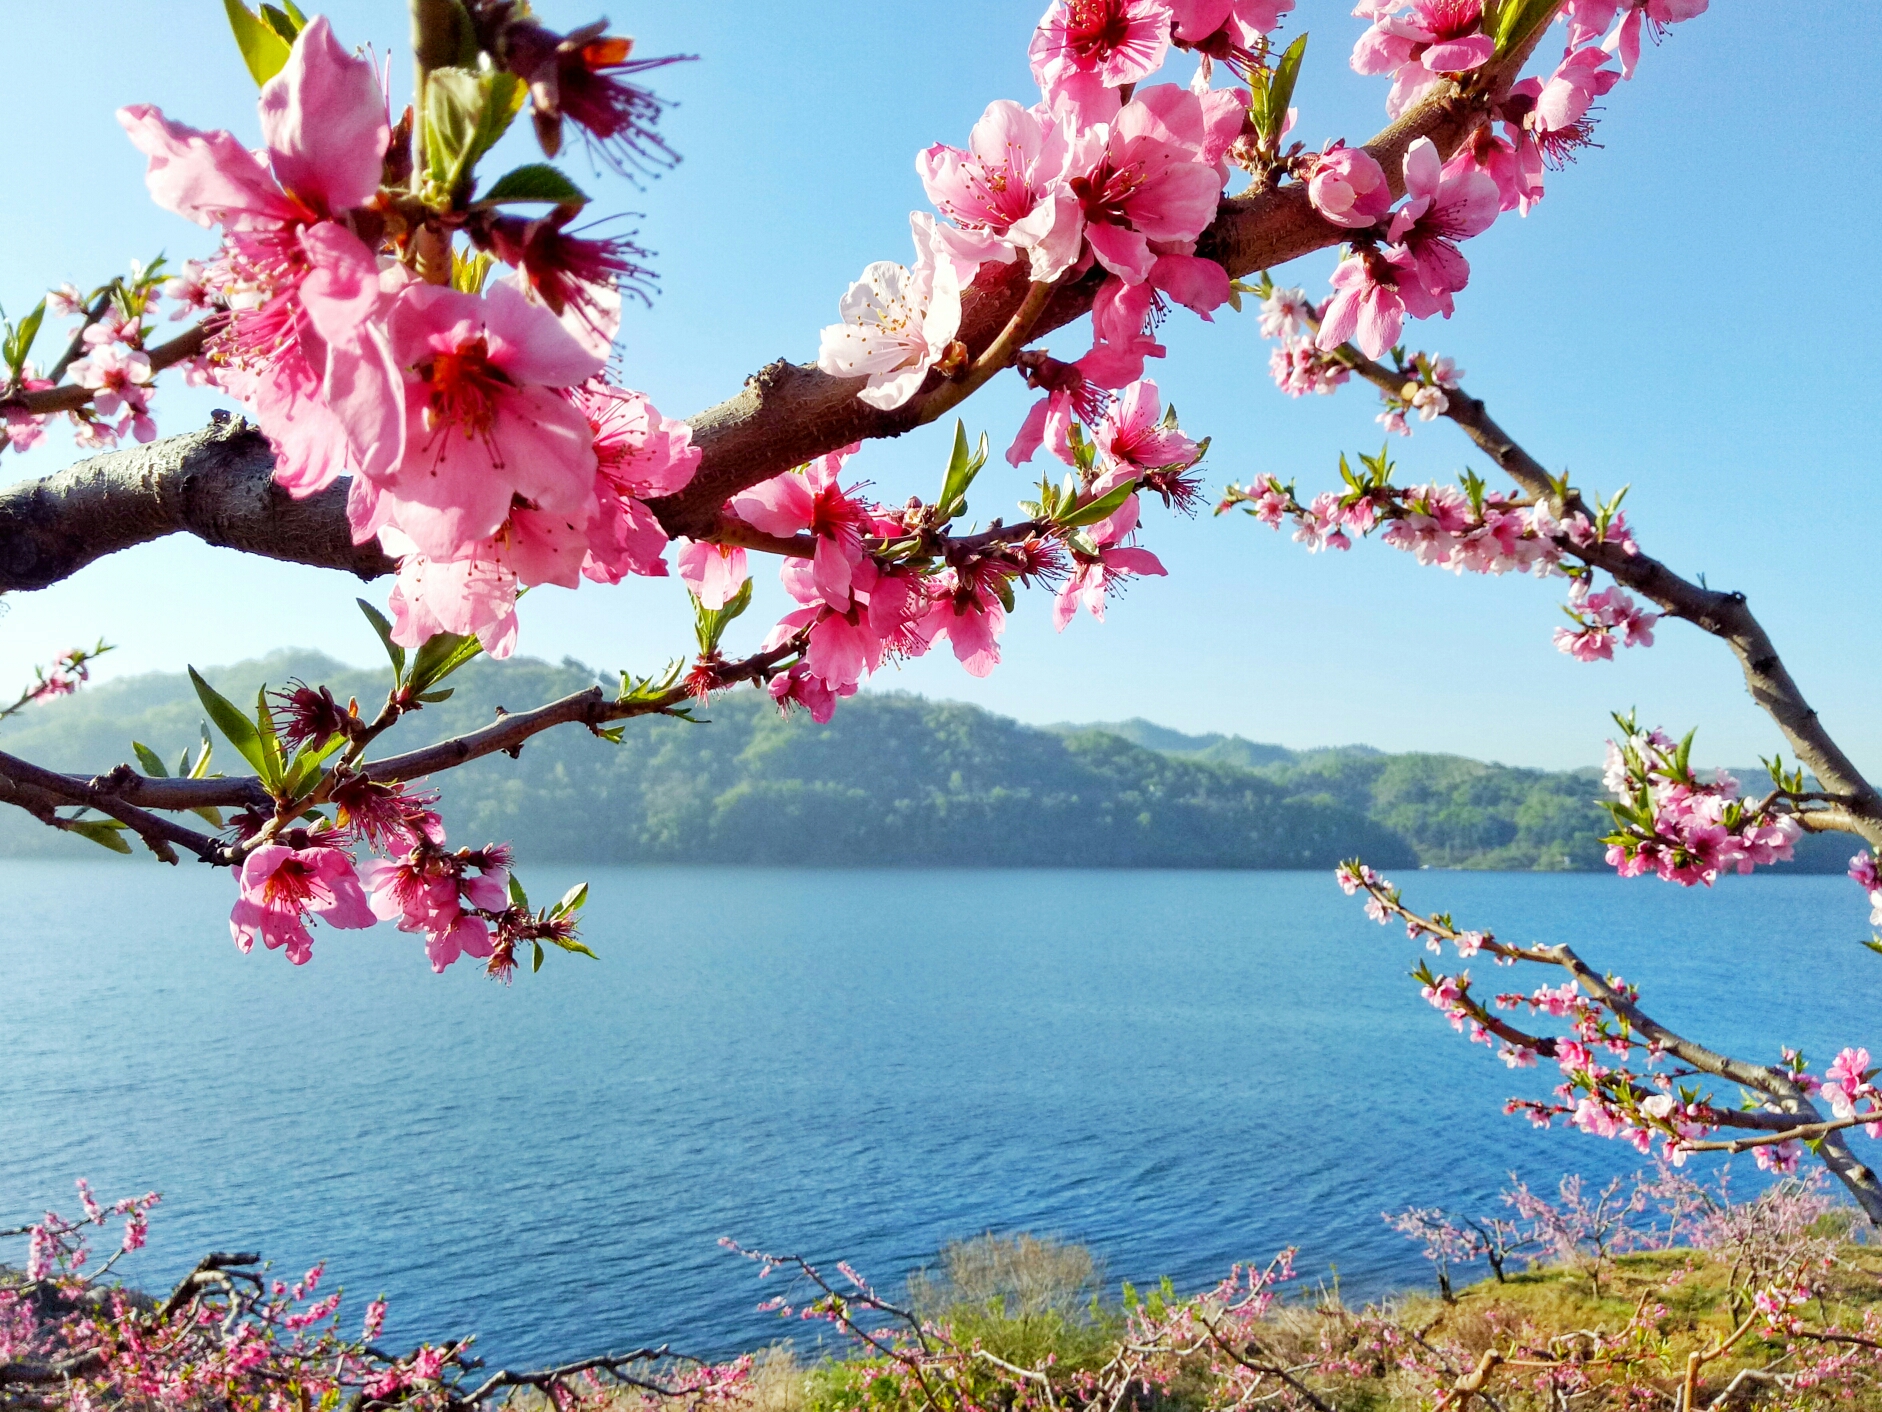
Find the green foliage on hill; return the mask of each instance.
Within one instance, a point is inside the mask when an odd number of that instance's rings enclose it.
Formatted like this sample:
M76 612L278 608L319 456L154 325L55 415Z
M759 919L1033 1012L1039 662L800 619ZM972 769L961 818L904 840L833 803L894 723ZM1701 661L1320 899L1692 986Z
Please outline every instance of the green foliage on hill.
M845 703L828 726L780 716L763 694L744 690L713 702L708 725L658 718L629 721L620 746L569 728L536 737L515 761L499 755L454 771L440 782L450 834L466 844L513 840L523 860L848 865L1320 868L1357 854L1385 869L1420 865L1528 869L1597 868L1606 824L1596 772L1547 773L1436 755L1388 755L1362 746L1299 753L1228 736L1188 736L1140 720L1105 726L1032 728L970 706L897 694L865 694ZM171 759L200 738L202 711L184 675L161 674L115 681L39 707L0 730L0 748L59 769L95 773L132 758L133 739ZM502 707L521 710L594 685L599 678L579 662L476 661L452 679L456 695L408 720L385 744L405 750L482 726ZM387 673L347 668L315 654L289 651L205 674L231 700L252 700L257 687L299 678L357 696L368 713L383 699ZM0 855L106 857L101 849L0 810ZM234 752L218 741L218 764L236 770Z

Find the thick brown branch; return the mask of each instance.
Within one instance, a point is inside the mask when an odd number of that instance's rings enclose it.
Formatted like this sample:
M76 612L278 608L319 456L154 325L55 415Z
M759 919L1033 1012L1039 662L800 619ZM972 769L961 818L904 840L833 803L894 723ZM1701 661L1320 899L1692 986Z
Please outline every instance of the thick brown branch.
M267 557L344 570L370 579L396 567L375 544L354 545L346 516L347 486L341 482L306 500L295 500L272 482L273 454L261 434L240 418L230 418L191 434L91 458L44 479L0 489L0 592L45 588L105 555L177 532L189 532L208 542Z
M271 460L259 437L243 444L240 457L216 462L217 477L192 479L188 498L162 491L177 478L179 462L201 456L210 431L96 458L42 482L0 495L0 592L47 587L101 556L180 530L254 554L374 576L390 572L393 565L372 546L353 547L345 518L345 483L305 502L292 502L270 486ZM721 508L727 497L853 441L899 436L924 422L933 406L955 396L952 386L935 374L923 394L891 412L874 409L856 399L863 380L834 378L812 367L778 360L754 375L736 396L691 418L694 440L704 453L699 471L684 491L652 503L668 534L711 539L721 531ZM1350 233L1321 219L1297 185L1259 187L1222 202L1216 219L1199 240L1198 251L1238 278L1342 242ZM1470 95L1449 85L1374 137L1367 147L1383 166L1395 192L1402 192L1402 153L1419 137L1430 137L1447 156L1485 118L1485 87L1513 79L1529 55L1528 46L1482 70ZM959 338L980 359L1013 322L1032 292L1023 261L1002 269L990 265L965 295ZM1053 290L1038 318L1025 322L1030 337L1040 337L1086 314L1106 275L1098 268ZM90 394L63 386L20 398L36 412L81 407ZM151 351L154 366L200 350L200 331ZM67 478L82 473L90 494L79 495Z

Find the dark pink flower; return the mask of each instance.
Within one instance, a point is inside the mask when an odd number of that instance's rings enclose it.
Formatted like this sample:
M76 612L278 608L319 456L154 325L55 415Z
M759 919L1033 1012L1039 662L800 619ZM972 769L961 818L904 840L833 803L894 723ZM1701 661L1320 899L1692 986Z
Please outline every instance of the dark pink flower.
M1170 43L1171 14L1164 0L1054 0L1036 30L1029 49L1032 72L1053 109L1067 106L1079 111L1082 121L1103 121L1117 111L1116 89L1142 80L1160 67Z
M840 609L848 608L851 577L863 556L862 531L869 518L866 504L839 486L837 477L846 458L858 448L851 446L821 457L807 465L768 480L734 498L733 510L741 519L766 533L785 538L807 530L816 540L814 567L816 584L825 601Z
M1470 267L1455 242L1481 233L1494 222L1502 203L1494 180L1473 168L1444 169L1435 145L1422 137L1407 150L1404 160L1407 201L1393 216L1388 239L1406 246L1425 285L1449 316L1451 294L1466 287Z
M1079 135L1069 166L1071 191L1079 198L1086 225L1085 235L1099 262L1130 285L1149 281L1158 254L1150 243L1192 243L1213 219L1222 186L1209 116L1199 96L1185 88L1165 83L1141 91L1108 122L1094 125Z

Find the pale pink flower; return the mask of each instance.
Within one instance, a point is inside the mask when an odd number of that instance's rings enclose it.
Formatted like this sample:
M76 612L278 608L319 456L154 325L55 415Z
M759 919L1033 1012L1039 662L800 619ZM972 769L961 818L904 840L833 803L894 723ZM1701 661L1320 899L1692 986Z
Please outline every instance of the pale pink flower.
M1327 220L1342 227L1361 228L1375 225L1390 212L1394 199L1384 172L1375 159L1362 148L1349 148L1337 141L1315 160L1306 181L1310 203Z
M1011 262L1019 251L1027 255L1033 281L1054 281L1077 260L1081 248L1082 214L1065 181L1072 143L1070 120L1001 99L990 105L970 133L967 150L935 144L917 155L916 166L930 201L953 225L936 229L937 255L943 251L957 262L957 280L970 285L979 262Z
M1118 110L1117 88L1140 82L1161 67L1171 39L1171 7L1162 0L1055 0L1038 25L1028 50L1033 73L1052 108L1071 107L1084 122L1103 121Z
M681 539L673 541L678 547L676 562L680 577L692 594L708 609L722 608L736 595L748 577L746 550L742 547L709 542Z
M1220 61L1241 63L1263 36L1277 27L1283 14L1293 11L1295 0L1168 0L1173 22L1172 41Z
M1357 250L1341 262L1330 279L1336 294L1325 310L1316 343L1320 350L1330 352L1351 338L1369 358L1378 358L1398 342L1405 316L1428 317L1443 307L1428 291L1417 261L1406 251L1380 251Z
M397 579L389 597L395 643L415 648L440 632L476 637L490 657L503 660L513 652L519 630L515 610L518 581L515 571L492 555L451 560L433 560L421 553L402 535L390 527L380 533L390 553L395 545L401 552Z
M47 316L54 318L67 318L76 317L87 310L83 294L72 283L66 283L46 294Z
M310 914L339 929L369 928L374 921L349 854L335 846L316 846L298 849L271 842L255 849L244 861L239 877L240 893L230 917L231 934L240 951L249 952L258 936L269 949L285 948L288 959L295 965L305 964L311 957L312 938L306 924Z
M1309 320L1316 312L1313 302L1307 299L1304 289L1299 287L1290 288L1277 286L1260 306L1260 333L1267 338L1289 339L1305 333L1309 330Z
M916 394L932 366L941 358L958 333L961 311L959 282L952 261L937 260L934 249L920 240L921 227L917 225L917 263L914 270L887 260L871 263L838 303L841 322L822 329L818 368L835 377L867 379L858 399L883 411L900 407Z
M1075 615L1081 604L1098 622L1103 622L1106 599L1122 583L1133 577L1144 575L1164 576L1167 572L1155 554L1144 548L1103 544L1095 557L1074 551L1074 572L1060 588L1054 603L1054 626L1062 632Z
M1529 123L1540 134L1575 132L1580 129L1595 98L1605 94L1622 77L1617 71L1603 67L1609 56L1603 49L1590 46L1573 51L1564 58L1550 77L1543 82Z
M692 443L689 424L662 416L642 393L625 391L596 379L577 390L574 400L590 423L597 460L597 511L588 524L588 553L581 572L598 582L617 583L628 574L663 576L668 571L663 556L668 541L664 530L644 501L678 492L689 484L703 455Z

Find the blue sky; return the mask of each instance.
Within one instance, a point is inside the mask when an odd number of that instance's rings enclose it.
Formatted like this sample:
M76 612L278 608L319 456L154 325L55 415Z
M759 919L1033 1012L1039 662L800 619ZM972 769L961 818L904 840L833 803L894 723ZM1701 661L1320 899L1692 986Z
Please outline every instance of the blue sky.
M1686 573L1745 591L1826 722L1861 759L1882 753L1873 617L1882 586L1871 521L1879 418L1868 351L1882 303L1856 243L1882 216L1874 175L1882 118L1871 84L1882 61L1882 17L1873 5L1768 7L1722 1L1644 55L1638 77L1607 98L1597 140L1526 221L1508 217L1468 247L1475 275L1452 321L1414 326L1411 344L1454 356L1501 422L1545 462L1604 492L1630 483L1628 508L1643 546ZM1677 623L1613 663L1577 665L1550 647L1561 583L1453 578L1376 544L1315 558L1249 520L1178 520L1153 510L1145 538L1172 570L1118 600L1105 626L1083 619L1056 635L1044 597L1023 598L995 675L975 682L943 652L876 681L1044 722L1132 717L1303 746L1361 741L1557 767L1596 759L1610 709L1638 706L1647 721L1701 730L1700 758L1742 763L1779 745L1720 645ZM601 210L632 210L664 284L652 310L629 309L620 350L625 379L682 417L722 399L771 358L808 359L845 286L872 258L906 259L908 210L923 203L912 155L936 139L959 143L988 100L1032 97L1024 50L1042 0L965 0L949 5L722 0L613 12L646 52L702 56L658 76L683 166L643 190L571 163ZM59 6L10 6L0 32L16 55L7 204L0 211L0 300L15 315L61 280L91 285L150 253L206 254L208 235L152 206L112 111L124 102L154 101L177 119L257 140L253 89L212 0L114 0L112 20L132 59L102 63ZM112 674L221 662L292 644L366 663L378 652L352 604L361 586L335 575L254 560L179 538L103 561L50 591L10 597L0 618L0 684L77 641L113 640ZM1152 372L1192 433L1212 435L1210 488L1268 470L1315 490L1333 482L1336 455L1380 444L1367 390L1293 403L1273 388L1254 321L1225 311L1213 326L1181 314L1165 327L1170 357ZM646 671L690 641L677 580L537 592L524 604L521 652ZM1297 137L1365 139L1383 123L1384 83L1351 75L1345 58L1360 27L1345 4L1303 0L1287 31L1311 31ZM891 501L937 488L944 428L865 448L851 468ZM342 40L396 53L394 84L405 82L404 6L395 0L338 0L327 9ZM1489 466L1445 423L1394 444L1404 477L1446 477ZM1009 377L966 404L967 424L1005 446L1028 400ZM1025 481L997 460L978 487L977 514L1009 512ZM77 457L62 433L33 455L0 460L0 478L45 474ZM177 389L158 399L166 433L198 425L212 402ZM1332 262L1326 253L1282 272L1318 293ZM540 0L546 21L573 27L593 14L564 0ZM772 565L757 560L768 606L779 606ZM754 613L732 645L755 641L769 623Z

